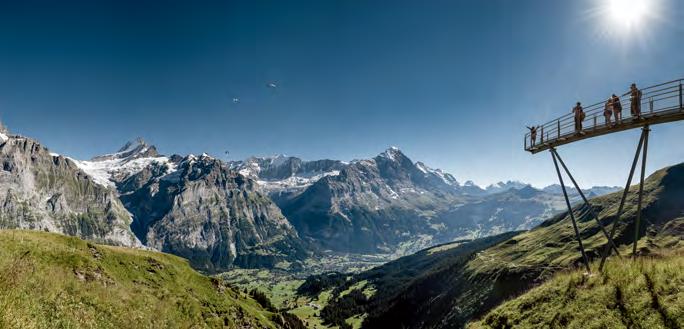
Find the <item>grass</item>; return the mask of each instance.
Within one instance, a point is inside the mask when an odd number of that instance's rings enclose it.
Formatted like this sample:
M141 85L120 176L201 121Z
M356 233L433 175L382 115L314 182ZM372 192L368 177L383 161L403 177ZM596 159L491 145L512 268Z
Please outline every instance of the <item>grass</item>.
M668 255L660 256L642 257L635 260L613 259L608 262L603 274L587 275L581 271L562 272L544 284L496 308L477 322L469 324L468 328L474 329L495 328L677 328L684 327L684 256L679 252L672 252ZM598 263L593 263L593 271L597 271Z
M568 268L579 263L581 259L574 231L567 212L551 219L534 229L523 233L508 241L479 254L477 258L467 265L471 273L496 273L502 270L520 272L530 269L538 270L546 268L545 272L550 274L560 269ZM644 190L644 209L641 228L645 230L639 243L639 251L644 254L670 240L676 245L678 239L672 240L672 236L679 236L680 232L668 232L662 229L664 225L673 225L684 222L679 216L683 194L680 182L684 177L684 164L657 171L646 180ZM587 255L591 259L599 258L607 241L588 209L575 207L574 211ZM616 232L615 239L623 255L630 255L633 238L634 222L637 210L638 186L632 186L629 194ZM618 209L622 192L615 193L592 199L591 204L606 228L610 229Z
M277 328L270 320L273 315L260 307L256 302L226 285L220 280L204 276L191 269L186 260L172 255L140 250L97 245L76 238L43 232L12 230L1 230L0 235L0 322L0 328L243 328Z
M251 290L255 289L260 291L267 295L275 307L284 310L298 317L305 323L308 328L315 329L327 329L330 327L323 324L323 320L319 317L321 309L326 306L332 295L332 290L323 291L319 295L312 298L298 295L297 290L304 280L298 279L287 273L281 271L273 270L235 269L218 275L222 278L241 289Z

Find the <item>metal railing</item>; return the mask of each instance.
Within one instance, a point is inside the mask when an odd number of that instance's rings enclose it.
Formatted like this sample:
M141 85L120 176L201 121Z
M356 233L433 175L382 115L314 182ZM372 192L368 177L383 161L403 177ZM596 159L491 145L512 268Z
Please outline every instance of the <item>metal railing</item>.
M647 87L642 89L641 108L641 117L646 118L666 114L684 112L682 86L684 79L679 79ZM531 132L525 133L524 146L525 150L529 151L561 141L578 134L575 128L575 120L574 113L569 113L537 127L536 141L532 145ZM582 122L583 132L590 132L600 130L607 130L631 121L635 118L631 114L631 101L628 92L619 96L622 107L622 118L621 122L615 122L614 115L611 119L612 125L607 125L604 115L605 104L608 99L583 107L585 117Z

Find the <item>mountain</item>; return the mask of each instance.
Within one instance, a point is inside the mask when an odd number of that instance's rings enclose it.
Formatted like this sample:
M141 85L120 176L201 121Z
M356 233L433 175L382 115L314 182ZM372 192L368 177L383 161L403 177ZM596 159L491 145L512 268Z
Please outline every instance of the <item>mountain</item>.
M547 219L553 216L566 207L563 196L547 193L526 185L520 189L511 188L499 193L485 195L475 201L469 202L449 210L439 216L445 226L451 228L451 235L456 238L465 239L472 239L511 231L531 229Z
M295 194L300 192L321 178L327 176L333 176L338 175L340 171L348 165L342 161L323 159L324 160L305 161L296 157L289 157L282 155L278 155L273 157L251 157L243 161L236 161L230 163L232 169L239 171L241 174L257 180L260 189L269 194L274 200L279 199L288 198Z
M681 288L684 283L684 256L680 253L669 252L657 257L641 259L635 262L617 260L609 261L604 275L596 275L588 276L581 270L558 274L550 280L526 293L502 304L478 321L467 325L472 329L521 327L526 328L538 327L597 328L684 328L684 300L681 296Z
M482 188L476 184L471 180L467 180L463 185L461 189L462 193L466 194L467 195L479 196L487 194L486 190Z
M399 259L369 271L349 276L333 289L326 308L321 314L329 322L335 323L351 317L363 317L363 328L463 328L467 322L482 316L501 303L553 277L555 273L580 267L581 258L568 213L564 212L551 218L532 230L519 233L511 233L467 243L459 242L431 248L417 254ZM638 251L640 255L658 254L662 250L682 249L684 236L684 203L684 163L654 172L647 180L643 188L645 193ZM607 241L585 205L573 208L588 257L597 260ZM624 216L618 224L615 239L624 261L631 251L635 228L637 187L633 186L627 199ZM592 199L591 204L604 226L612 225L622 193L619 192ZM622 261L616 259L607 265L614 266ZM359 294L362 285L363 291L376 293ZM340 314L335 310L350 310ZM531 305L526 310L535 310Z
M361 253L392 253L405 254L432 245L457 239L479 237L516 229L529 228L542 221L544 217L556 213L563 205L560 197L533 190L511 188L499 194L471 193L478 186L467 183L461 186L453 176L430 168L419 162L414 163L397 148L391 148L371 159L353 161L337 174L323 177L292 198L276 200L286 216L297 229L301 236L315 242L325 249L337 251Z
M413 237L432 235L440 229L439 223L431 222L436 213L446 211L453 204L461 203L459 197L448 183L435 177L433 173L423 171L396 148L391 148L372 159L354 161L340 171L339 175L323 177L295 197L280 204L286 217L293 223L302 236L316 241L324 248L340 251L359 252L389 252L402 242L408 241Z
M612 193L623 189L619 187L601 186L595 186L588 189L582 189L582 190L586 197L594 197ZM553 184L543 188L542 191L549 193L555 194L559 194L559 195L563 193L560 184ZM571 186L566 186L566 190L569 196L576 199L579 198L579 194L575 188Z
M0 328L271 328L294 328L283 325L286 315L263 307L254 299L218 279L202 275L190 268L185 260L171 255L149 251L98 245L78 239L49 233L13 230L0 230L0 303L3 307L0 317Z
M12 134L5 130L0 133L0 163L2 167L0 174L0 228L19 228L55 232L109 244L128 246L142 246L129 229L132 219L117 197L116 192L98 184L69 159L49 152L46 148L33 139Z
M302 237L324 248L336 251L360 253L390 253L402 255L439 243L464 238L475 238L513 230L529 229L565 207L562 195L550 187L545 190L539 191L522 182L514 181L500 182L483 189L471 181L460 184L454 176L439 169L434 169L419 161L414 163L396 147L391 147L373 159L355 160L350 163L333 160L304 161L298 158L281 155L270 157L252 157L242 161L231 162L231 167L246 176L257 180L260 189L269 195L295 226ZM571 194L572 202L579 200L579 194ZM605 188L594 193L605 193L610 188Z
M147 144L142 138L137 138L136 140L128 142L115 153L97 156L88 161L81 161L72 159L78 166L95 180L98 184L109 187L115 188L117 183L139 172L145 168L153 164L165 165L169 167L169 171L175 170L175 162L164 156L159 155L155 147Z
M78 165L104 186L113 186L119 192L121 201L133 216L132 230L146 246L188 258L195 268L212 272L226 270L234 266L247 267L274 267L281 263L292 267L309 255L297 233L270 198L258 189L256 181L240 174L221 161L207 155L182 157L177 155L166 157L158 154L156 148L139 139L125 145L116 153L95 157L89 161L78 161Z
M528 186L529 185L518 181L508 181L506 182L500 182L496 184L492 184L486 187L485 190L486 193L491 194L499 193L507 191L513 189L522 189Z
M258 189L255 181L230 169L221 161L205 155L197 157L191 155L178 162L176 170L170 173L159 166L151 166L119 183L122 194L121 199L134 216L133 230L145 244L156 249L188 258L195 267L214 272L228 269L233 266L250 267L275 267L281 262L297 262L307 257L308 253L294 228L270 199Z

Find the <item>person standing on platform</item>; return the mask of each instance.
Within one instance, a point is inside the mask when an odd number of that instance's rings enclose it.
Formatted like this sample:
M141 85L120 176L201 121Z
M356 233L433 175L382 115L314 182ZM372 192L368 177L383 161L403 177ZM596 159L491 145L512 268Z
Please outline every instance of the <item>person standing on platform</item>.
M535 145L537 132L537 126L529 127L528 125L527 127L530 131L531 147L532 147Z
M620 99L617 95L613 94L612 97L612 108L616 125L621 123L622 117L622 107Z
M613 113L612 97L609 97L605 104L604 110L605 124L606 126L610 126L611 124L611 117Z
M582 121L584 120L585 116L583 109L580 102L577 102L576 106L573 108L572 113L574 113L575 126L575 130L577 134L582 132Z
M637 88L635 83L632 83L630 87L631 114L634 118L639 119L641 118L641 105L642 91Z

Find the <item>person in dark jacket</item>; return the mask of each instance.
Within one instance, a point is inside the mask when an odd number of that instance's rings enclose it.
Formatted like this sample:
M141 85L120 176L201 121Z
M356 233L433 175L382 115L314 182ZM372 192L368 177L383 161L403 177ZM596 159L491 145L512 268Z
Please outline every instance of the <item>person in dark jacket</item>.
M584 115L583 109L580 102L577 102L576 106L573 108L572 113L574 113L575 129L576 133L581 133L582 129L582 122L584 119L585 113Z
M641 90L638 89L635 83L632 83L630 87L631 115L637 119L641 119L641 102L642 94Z
M605 125L610 127L611 123L611 117L613 113L612 97L609 97L607 101L605 102L604 111Z
M612 97L612 106L613 114L615 121L616 125L621 123L622 117L622 107L620 99L617 95L613 94Z

